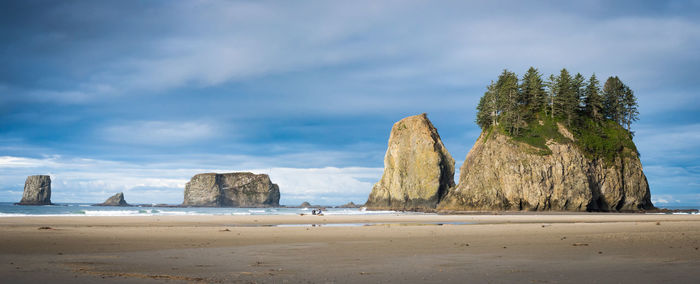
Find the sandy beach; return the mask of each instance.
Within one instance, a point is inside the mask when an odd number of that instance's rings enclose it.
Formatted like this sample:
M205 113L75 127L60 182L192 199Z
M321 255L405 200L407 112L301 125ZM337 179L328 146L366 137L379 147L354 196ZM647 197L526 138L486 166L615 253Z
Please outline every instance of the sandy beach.
M700 281L700 215L610 214L585 214L422 215L338 216L154 216L126 217L16 217L0 218L0 277L3 283L65 283L88 282L123 283L436 283L659 283L691 283Z

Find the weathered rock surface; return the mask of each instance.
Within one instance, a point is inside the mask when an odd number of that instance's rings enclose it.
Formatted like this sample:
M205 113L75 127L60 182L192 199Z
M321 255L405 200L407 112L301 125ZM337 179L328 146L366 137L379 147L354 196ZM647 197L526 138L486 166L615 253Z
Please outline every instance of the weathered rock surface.
M238 172L236 173L222 173L224 174L211 173L197 174L187 183L185 189L183 206L226 207L258 207L279 206L279 202L280 194L278 185L272 183L268 175L264 174L255 174L247 172Z
M505 135L494 132L487 138L486 132L482 134L468 154L460 170L460 180L458 186L450 191L440 203L439 209L452 210L538 210L587 211L632 211L653 208L648 184L637 154L628 149L623 149L630 155L621 155L610 163L600 159L588 159L574 144L549 141L547 145L553 153L547 155L539 155L533 147L513 141Z
M35 175L27 177L24 188L23 196L20 202L15 204L22 205L51 205L51 181L50 176L46 175Z
M125 200L122 192L121 192L109 197L105 202L98 204L93 205L95 206L130 206Z
M365 205L369 209L418 210L434 209L438 202L450 187L454 186L454 160L444 146L437 131L425 114L405 118L394 124L390 136L387 150L384 161L384 172L380 181L374 185L368 200Z

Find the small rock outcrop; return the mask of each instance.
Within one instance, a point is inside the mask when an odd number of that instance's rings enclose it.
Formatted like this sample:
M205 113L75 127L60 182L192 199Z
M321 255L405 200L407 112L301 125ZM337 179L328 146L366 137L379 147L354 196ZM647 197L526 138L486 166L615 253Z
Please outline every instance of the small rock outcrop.
M92 206L130 206L125 200L122 192L120 192L108 198L105 202L99 204L95 204Z
M299 208L306 208L319 207L321 206L315 205L317 206L312 205L308 202L304 201L306 202L301 203L299 206Z
M384 161L384 172L380 181L375 184L365 205L367 209L414 210L433 210L440 200L454 184L454 160L444 146L436 129L428 119L426 114L422 114L405 118L395 123L392 128Z
M542 155L532 146L515 141L494 130L490 135L486 132L482 133L468 154L460 170L460 178L458 186L450 191L440 203L439 209L450 210L529 210L540 211L544 210L567 211L636 211L654 208L650 199L650 190L637 153L629 149L624 149L612 162L597 158L589 158L572 143L559 143L551 140L546 143L552 154Z
M275 207L279 206L280 191L278 185L272 183L268 175L264 174L255 174L247 172L238 172L234 173L222 173L224 174L211 173L197 174L187 183L185 189L183 206L222 207Z
M351 201L352 202L346 203L348 204L338 206L337 208L359 208L363 206L359 205L358 205Z
M20 202L15 204L22 205L51 205L51 180L50 176L46 175L35 175L27 177L24 188L23 196Z

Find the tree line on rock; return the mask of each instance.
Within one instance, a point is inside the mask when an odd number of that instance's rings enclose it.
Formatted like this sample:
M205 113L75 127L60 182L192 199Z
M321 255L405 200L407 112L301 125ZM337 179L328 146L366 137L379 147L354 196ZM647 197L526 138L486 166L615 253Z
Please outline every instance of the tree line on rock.
M476 123L488 134L495 130L510 136L515 140L526 143L537 148L541 154L548 154L552 152L547 146L547 141L572 142L577 145L591 158L603 158L608 163L620 156L639 155L632 139L631 124L638 120L637 100L631 88L626 85L616 76L609 77L601 87L597 77L593 74L587 79L579 73L572 76L567 69L562 69L557 76L551 75L545 80L536 68L532 67L520 78L513 72L505 70L499 75L497 80L489 84L477 107ZM563 124L574 137L573 141L559 132L558 124Z
M477 107L476 123L484 130L494 126L499 126L511 136L520 136L532 121L546 117L559 120L565 123L567 127L575 127L584 125L589 121L600 124L609 120L615 122L624 127L631 133L631 124L638 119L637 100L633 91L616 76L612 76L608 78L602 88L594 73L587 81L579 72L572 76L566 69L562 69L558 76L550 75L546 81L535 67L530 67L520 80L515 73L505 69L499 76L496 82L491 82Z

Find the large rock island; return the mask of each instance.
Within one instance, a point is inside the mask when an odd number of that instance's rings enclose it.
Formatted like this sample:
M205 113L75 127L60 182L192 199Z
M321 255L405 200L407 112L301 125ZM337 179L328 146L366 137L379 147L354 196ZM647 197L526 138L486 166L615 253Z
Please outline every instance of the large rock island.
M602 158L588 158L574 143L563 143L550 140L546 144L552 153L543 154L536 148L521 142L514 141L506 135L495 131L491 134L483 132L468 154L464 163L460 169L460 178L458 186L449 192L439 206L440 209L455 210L532 210L585 211L634 211L653 208L649 187L636 151L632 149L622 149L621 154L608 161ZM565 129L559 127L562 132L568 134Z
M274 207L279 206L280 191L278 185L272 183L268 175L264 174L255 174L247 172L238 172L234 173L205 173L195 175L186 185L185 189L183 206L220 207Z
M405 118L395 123L392 128L384 161L385 168L381 180L375 184L365 206L369 209L416 210L421 211L434 209L440 200L454 184L454 160L444 146L436 129L424 114Z
M15 204L22 205L51 205L51 181L50 176L46 175L35 175L27 177L24 188L23 196L20 202Z
M458 210L539 210L584 211L636 211L652 209L649 186L643 170L630 125L638 119L637 101L633 91L616 76L608 77L602 88L594 73L587 81L581 74L573 75L563 68L557 76L551 75L547 85L537 69L531 67L521 78L506 69L488 86L477 107L476 122L482 128L482 133L468 154L460 171L459 185L448 193L441 203L439 209Z

